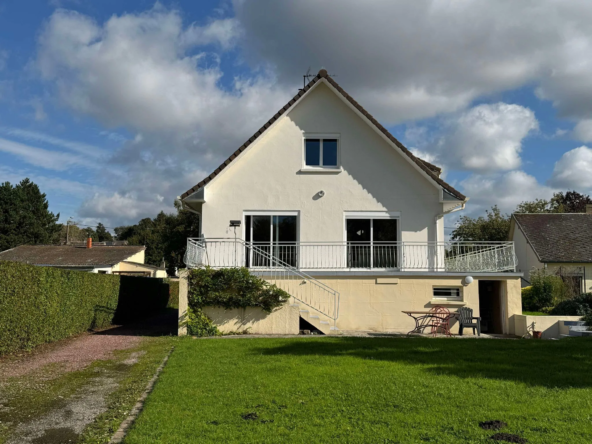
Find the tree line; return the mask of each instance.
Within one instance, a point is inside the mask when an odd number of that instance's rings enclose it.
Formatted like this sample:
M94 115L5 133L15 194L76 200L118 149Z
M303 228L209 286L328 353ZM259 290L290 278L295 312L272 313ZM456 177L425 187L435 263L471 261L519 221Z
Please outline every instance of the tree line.
M12 186L8 181L0 185L0 252L20 245L51 244L57 245L86 240L89 236L94 241L127 241L129 245L146 245L146 264L159 266L164 259L169 271L184 266L183 259L186 247L187 237L198 237L198 219L195 215L178 207L176 214L159 213L154 219L144 218L134 225L113 228L114 235L100 222L94 227L85 227L75 222L58 223L60 215L50 212L46 194L41 192L38 186L27 178Z

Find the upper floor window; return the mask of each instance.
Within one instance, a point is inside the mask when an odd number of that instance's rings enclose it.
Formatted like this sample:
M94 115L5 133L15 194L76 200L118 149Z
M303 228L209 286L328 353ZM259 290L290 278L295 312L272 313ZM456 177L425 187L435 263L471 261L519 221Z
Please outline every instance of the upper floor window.
M305 166L309 168L320 168L335 169L339 168L339 138L323 137L316 137L306 137L304 143L305 152L304 153Z

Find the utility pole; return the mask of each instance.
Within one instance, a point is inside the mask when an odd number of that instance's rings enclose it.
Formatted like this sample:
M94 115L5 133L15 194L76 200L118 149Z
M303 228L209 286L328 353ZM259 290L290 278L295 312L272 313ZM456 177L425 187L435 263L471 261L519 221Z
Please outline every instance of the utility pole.
M70 244L69 243L69 228L70 222L72 218L71 216L67 221L67 232L66 245Z

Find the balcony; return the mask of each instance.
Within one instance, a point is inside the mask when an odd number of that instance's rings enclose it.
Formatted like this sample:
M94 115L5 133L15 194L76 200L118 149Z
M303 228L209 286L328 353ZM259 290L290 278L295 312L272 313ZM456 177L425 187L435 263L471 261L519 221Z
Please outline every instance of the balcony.
M243 266L258 270L267 270L285 268L306 271L388 271L493 273L504 272L514 272L516 268L516 260L513 242L289 242L285 243L269 242L246 242L240 239L189 238L185 262L188 267L207 266L222 268Z

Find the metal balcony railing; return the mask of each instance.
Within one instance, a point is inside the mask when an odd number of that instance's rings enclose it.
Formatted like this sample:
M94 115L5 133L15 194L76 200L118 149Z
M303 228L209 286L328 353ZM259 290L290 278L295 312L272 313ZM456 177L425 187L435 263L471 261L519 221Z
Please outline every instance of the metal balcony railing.
M188 239L187 266L208 265L214 267L228 267L245 266L253 269L270 270L287 266L299 271L326 270L374 270L448 272L502 272L515 271L517 263L513 242L310 242L248 242L238 239ZM189 245L200 245L199 252Z

